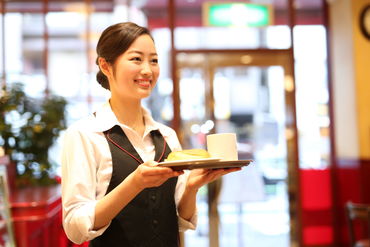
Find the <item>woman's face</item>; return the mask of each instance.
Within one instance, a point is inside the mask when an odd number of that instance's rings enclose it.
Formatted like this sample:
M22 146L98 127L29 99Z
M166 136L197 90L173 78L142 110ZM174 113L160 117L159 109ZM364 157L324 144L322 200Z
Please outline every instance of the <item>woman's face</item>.
M145 34L138 37L124 53L118 57L111 70L110 77L110 88L113 98L114 96L127 98L142 99L149 96L157 81L159 74L158 55L153 41L150 36Z

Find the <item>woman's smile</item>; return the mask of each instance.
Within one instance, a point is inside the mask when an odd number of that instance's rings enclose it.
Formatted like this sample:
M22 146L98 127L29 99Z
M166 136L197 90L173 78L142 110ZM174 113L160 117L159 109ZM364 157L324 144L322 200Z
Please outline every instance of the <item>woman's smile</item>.
M150 36L145 34L138 37L123 54L118 57L115 62L110 71L111 78L110 89L112 93L112 98L116 97L125 98L131 98L142 99L148 97L155 86L160 71L158 63L158 55L152 39Z
M133 81L141 87L144 88L150 88L151 84L151 80L149 79L136 79Z

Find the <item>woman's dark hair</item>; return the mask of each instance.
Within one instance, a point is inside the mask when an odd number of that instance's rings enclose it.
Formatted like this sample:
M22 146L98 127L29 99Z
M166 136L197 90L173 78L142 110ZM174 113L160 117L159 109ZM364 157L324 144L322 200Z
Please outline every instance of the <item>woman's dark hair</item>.
M99 65L98 62L99 57L104 58L108 64L113 65L118 57L125 52L138 37L144 34L148 35L153 39L148 29L144 27L138 26L137 24L130 22L124 22L122 23L118 23L108 27L103 32L100 37L96 47L97 55L96 64ZM109 85L108 79L99 68L99 71L96 76L97 80L102 87L106 89L110 90Z

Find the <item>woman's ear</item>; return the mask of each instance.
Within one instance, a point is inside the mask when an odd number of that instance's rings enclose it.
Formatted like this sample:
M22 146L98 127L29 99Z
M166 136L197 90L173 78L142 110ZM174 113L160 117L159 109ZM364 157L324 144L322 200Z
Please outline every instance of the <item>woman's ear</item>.
M112 73L111 67L112 69L112 67L104 58L100 57L99 56L98 61L99 67L103 74L108 78L110 78Z

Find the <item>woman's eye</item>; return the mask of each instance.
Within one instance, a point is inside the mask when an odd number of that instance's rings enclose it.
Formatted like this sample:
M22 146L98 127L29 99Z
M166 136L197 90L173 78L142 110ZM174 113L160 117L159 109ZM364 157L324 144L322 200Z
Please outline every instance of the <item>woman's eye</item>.
M133 61L141 61L141 58L139 57L134 57L129 60Z
M151 62L155 64L158 64L158 59L152 59Z

